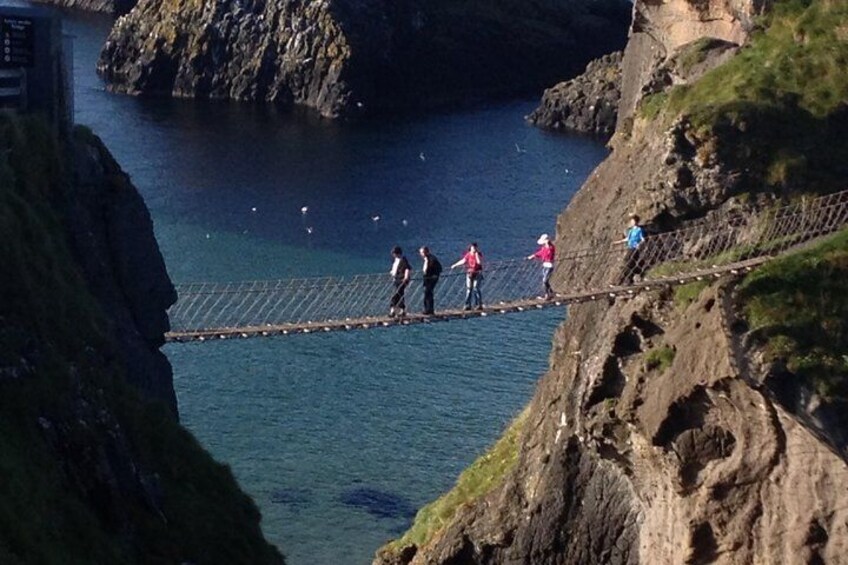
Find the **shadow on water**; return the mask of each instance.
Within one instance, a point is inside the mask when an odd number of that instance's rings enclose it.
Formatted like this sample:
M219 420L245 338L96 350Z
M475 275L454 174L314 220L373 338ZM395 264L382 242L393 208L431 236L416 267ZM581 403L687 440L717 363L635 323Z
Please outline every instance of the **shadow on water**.
M272 491L270 497L271 503L284 505L295 511L301 510L307 507L311 502L314 494L311 489L294 487L281 487Z
M341 503L347 506L361 509L378 518L387 519L403 519L410 521L415 515L417 509L409 500L399 495L370 487L357 487L344 491L340 496Z

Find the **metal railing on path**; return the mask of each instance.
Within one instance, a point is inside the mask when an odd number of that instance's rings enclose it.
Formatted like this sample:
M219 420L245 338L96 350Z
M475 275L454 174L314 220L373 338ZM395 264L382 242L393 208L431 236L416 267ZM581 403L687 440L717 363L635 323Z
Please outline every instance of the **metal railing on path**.
M848 190L764 211L758 215L722 215L692 222L678 230L648 236L635 253L622 245L559 251L551 283L558 293L552 298L544 298L540 263L522 258L486 263L481 286L484 309L465 311L466 277L463 272L444 270L435 291L436 315L411 314L399 319L389 317L389 301L395 289L389 273L331 277L228 283L194 283L177 285L178 300L169 311L171 330L165 337L169 342L314 332L413 324L482 316L556 306L628 294L753 267L808 242L833 233L848 224ZM410 281L405 297L408 313L422 309L423 291L420 275Z

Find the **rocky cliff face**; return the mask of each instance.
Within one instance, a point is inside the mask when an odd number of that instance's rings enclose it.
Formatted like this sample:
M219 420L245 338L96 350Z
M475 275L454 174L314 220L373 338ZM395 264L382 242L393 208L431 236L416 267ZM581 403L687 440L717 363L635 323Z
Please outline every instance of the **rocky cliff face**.
M579 132L610 136L615 129L620 96L622 52L617 52L605 56L590 63L583 74L571 80L560 83L545 91L540 106L527 118L530 123L547 129Z
M762 14L772 4L774 0L676 0L669 2L654 0L635 0L630 35L624 54L619 124L625 124L633 115L646 87L660 68L684 47L705 38L723 41L737 46L745 43L754 29L756 16Z
M87 285L109 319L109 331L119 345L128 380L149 397L166 403L176 415L177 409L170 364L159 348L164 344L164 334L169 328L167 308L176 301L176 293L169 278L154 235L151 217L140 195L99 139L91 134L73 145L73 186L67 216L72 248L85 276Z
M380 551L374 563L840 563L848 543L847 491L840 486L846 476L844 430L810 417L810 407L784 398L810 396L800 378L781 381L794 391L785 396L775 388L761 350L751 342L734 293L735 281L697 286L686 299L671 290L630 299L572 306L554 338L550 370L541 380L529 406L511 471L490 478L489 491L471 498L420 538L406 537ZM733 57L751 27L751 16L765 8L761 2L637 1L632 35L623 60L622 110L611 156L597 168L557 221L557 240L559 249L607 246L622 233L628 212L637 212L656 230L672 229L683 221L733 210L744 215L770 205L785 192L828 190L841 165L827 159L805 183L792 182L791 176L772 175L776 146L769 143L762 117L775 115L771 100L733 99L745 87L720 91L714 84L757 75L762 45L776 53L804 18L816 18L824 31L848 20L848 12L829 2L812 3L819 16L796 6L781 14L789 22L762 44L754 44ZM833 128L842 127L848 87L834 88L842 101L812 111L799 102L809 93L797 86L788 88L783 114L798 135L830 155L842 155L848 145L833 136ZM614 272L586 272L586 277L604 285ZM711 68L720 70L732 63L733 68L701 87ZM794 50L788 60L803 60L804 55ZM834 54L834 35L825 48Z
M848 471L844 460L760 386L737 355L737 337L729 328L733 317L726 288L708 288L688 307L675 306L670 297L643 297L614 305L585 305L570 309L570 319L555 336L552 367L536 391L522 438L518 464L505 483L480 502L460 510L451 524L408 562L417 563L675 563L840 562L848 543L846 492L840 485ZM659 361L658 351L668 351L670 360Z
M524 1L418 0L348 0L256 2L208 2L144 0L128 15L117 22L105 46L98 67L112 89L130 93L272 101L283 105L300 104L316 108L323 116L334 117L430 108L529 91L558 78L573 76L591 59L622 47L629 18L629 3L622 0L587 1L539 0Z
M2 114L0 120L0 318L0 456L4 476L0 484L0 563L14 565L26 563L283 563L279 552L262 538L257 507L240 490L228 469L216 463L176 421L176 405L169 364L158 350L167 324L165 309L175 298L153 235L149 214L135 189L98 139L84 129L62 138L37 119Z

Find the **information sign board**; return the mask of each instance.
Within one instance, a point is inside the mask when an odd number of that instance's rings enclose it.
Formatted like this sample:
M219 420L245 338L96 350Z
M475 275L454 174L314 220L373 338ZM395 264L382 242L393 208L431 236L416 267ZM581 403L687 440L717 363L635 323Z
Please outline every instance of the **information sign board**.
M32 68L35 63L34 51L35 47L35 26L32 18L6 15L0 15L0 68Z

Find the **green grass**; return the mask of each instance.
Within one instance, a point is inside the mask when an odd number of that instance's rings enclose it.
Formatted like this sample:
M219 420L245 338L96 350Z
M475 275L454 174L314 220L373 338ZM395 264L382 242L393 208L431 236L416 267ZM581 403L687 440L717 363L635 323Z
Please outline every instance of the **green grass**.
M654 120L664 111L668 103L668 93L660 92L646 96L640 103L639 109L642 116L649 120Z
M703 37L688 45L684 49L677 58L676 66L680 73L685 75L691 72L694 67L704 62L713 48L721 43L714 38L707 37Z
M743 258L750 257L752 253L758 249L750 245L741 245L705 259L679 260L672 260L663 262L649 269L645 276L646 280L655 280L673 278L689 273L706 269L716 266L728 265L742 260Z
M825 192L839 189L844 182L848 150L844 137L848 116L843 107L848 101L848 3L840 0L778 0L773 9L761 22L762 30L754 33L751 42L729 61L708 73L693 84L676 87L664 94L647 97L642 103L640 115L649 119L671 120L683 114L693 127L692 136L700 142L701 151L715 151L723 162L745 171L751 183L744 190L788 189Z
M848 18L848 4L840 0L779 0L762 22L764 30L754 34L751 44L730 61L714 70L692 86L673 89L669 102L672 111L690 111L704 119L708 119L727 105L742 102L780 107L790 103L818 118L824 118L848 99L848 39L844 36Z
M0 296L0 369L21 368L25 357L32 370L25 376L15 380L0 378L0 562L5 563L265 563L278 562L278 553L263 540L259 527L259 513L252 501L240 491L229 469L213 461L188 432L181 428L163 406L143 400L126 382L97 302L90 294L68 245L63 215L72 189L65 156L71 152L38 120L0 113ZM113 462L131 459L138 473L159 478L163 515L146 503L135 478L125 479L124 488L112 489L101 480L103 453ZM80 139L91 139L88 132L79 131ZM51 422L46 431L39 420Z
M422 547L440 530L449 524L459 508L472 502L483 496L502 483L505 476L515 465L518 459L519 442L529 409L525 409L509 426L498 441L483 455L462 472L454 487L440 498L424 507L417 513L413 525L401 538L390 543L387 548L396 551L411 544Z
M648 270L646 274L646 280L674 279L688 273L705 270L712 267L725 266L751 258L780 253L785 251L792 246L802 242L803 238L798 234L791 234L755 244L741 244L730 248L725 251L703 259L681 260L671 260L660 263ZM761 220L763 230L768 226L768 221ZM762 218L769 219L768 212L761 212Z
M676 351L671 346L663 346L652 349L645 354L644 360L646 369L649 371L655 370L662 374L669 369L676 355Z
M772 261L747 277L740 287L739 296L744 314L755 337L764 345L769 359L783 361L788 370L804 382L808 383L828 401L848 402L848 230L844 230L814 248Z
M708 288L710 285L710 281L706 280L696 281L678 286L674 289L674 303L679 308L683 308L695 302L700 296L704 289Z

